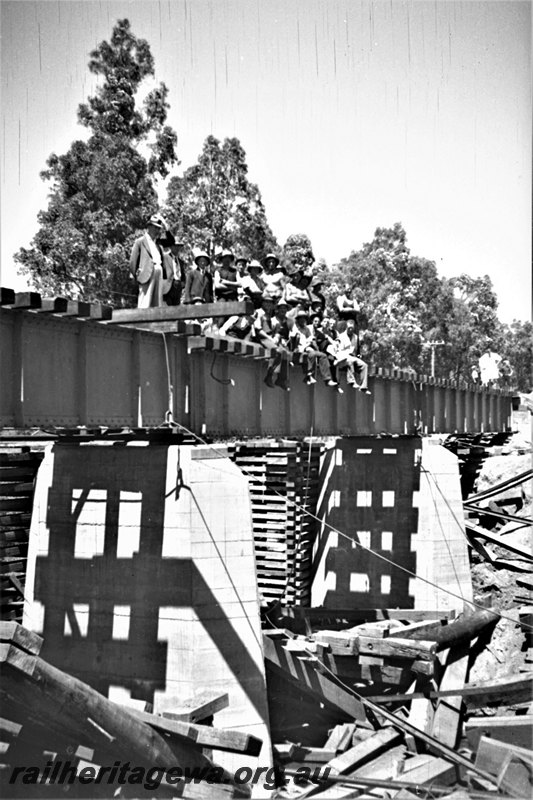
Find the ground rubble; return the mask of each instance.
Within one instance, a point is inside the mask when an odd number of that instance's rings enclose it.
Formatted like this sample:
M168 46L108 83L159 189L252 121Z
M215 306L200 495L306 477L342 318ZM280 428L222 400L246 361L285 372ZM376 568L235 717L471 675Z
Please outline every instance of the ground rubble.
M532 525L520 522L532 519L531 442L524 427L499 446L487 449L481 460L476 446L477 476L470 497L464 497L475 605L456 618L433 615L396 611L395 618L348 625L346 619L337 621L336 631L323 627L315 609L302 633L301 620L279 619L291 629L266 631L266 638L272 637L266 651L273 724L275 758L286 785L276 790L276 798L306 798L397 797L403 800L430 795L457 800L498 795L528 798L533 792L533 633ZM446 641L445 631L474 620L470 635ZM312 712L311 691L294 694L298 681L315 690L320 711ZM353 718L353 692L357 692L359 718ZM331 724L317 724L321 712ZM484 618L485 625L475 627L476 617ZM474 499L488 491L490 498ZM283 726L291 719L292 730Z

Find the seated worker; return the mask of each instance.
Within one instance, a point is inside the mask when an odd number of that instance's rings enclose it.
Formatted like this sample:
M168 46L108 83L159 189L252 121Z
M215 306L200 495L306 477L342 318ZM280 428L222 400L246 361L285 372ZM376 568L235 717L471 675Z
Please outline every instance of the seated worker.
M220 253L220 266L215 270L214 277L214 285L215 297L217 301L236 301L238 298L238 291L240 284L234 257L232 250L226 249Z
M144 235L135 240L130 256L129 267L131 273L139 285L138 302L138 308L149 308L163 305L163 252L157 241L165 227L165 223L160 215L154 213L148 222Z
M260 307L255 311L254 316L253 337L254 341L266 347L275 347L277 343L274 338L273 323L275 305L275 301L271 298L267 296L262 296Z
M290 347L292 351L300 353L305 356L302 366L304 373L304 380L307 385L317 383L314 375L317 365L324 382L329 386L334 387L338 386L337 382L332 378L330 366L328 358L325 353L321 353L318 348L314 334L307 324L308 320L308 316L307 312L301 309L295 315L294 319L295 323L289 334Z
M259 261L253 259L248 265L245 273L240 279L240 283L242 292L250 297L259 306L263 295L263 291L265 284L262 278L263 268Z
M213 301L212 288L212 280L209 272L210 258L205 251L199 251L194 259L195 266L188 273L186 277L183 301L186 304L196 304L209 303Z
M355 323L353 319L339 322L338 326L339 330L337 345L338 345L334 363L337 369L346 369L348 384L366 394L372 394L368 388L368 365L360 357L358 353L358 338L355 332ZM357 373L361 381L358 384L355 375Z
M234 315L228 318L220 328L218 332L221 334L242 340L248 340L252 338L254 319L254 314L246 314L244 315Z
M307 310L310 306L311 298L308 288L311 281L310 275L305 273L304 269L298 267L290 276L284 287L283 297L290 306L297 307Z
M332 379L338 383L335 364L335 355L337 348L337 341L332 336L325 324L321 314L310 311L310 318L312 329L318 349L327 356L329 361ZM343 395L343 391L339 385L337 391Z
M270 253L265 256L262 263L264 268L262 278L265 284L263 294L276 301L281 298L286 280L286 275L284 269L280 267L280 260L275 254Z
M273 316L269 318L270 330L269 339L277 345L276 349L272 354L268 364L267 374L264 380L267 386L272 387L276 386L286 391L290 391L289 382L289 375L290 361L288 343L291 324L287 319L287 312L289 308L283 298L278 301L275 307Z
M337 296L336 303L339 319L344 320L351 319L356 320L356 313L360 311L360 307L357 301L353 296L353 288L348 282L344 286L344 292Z

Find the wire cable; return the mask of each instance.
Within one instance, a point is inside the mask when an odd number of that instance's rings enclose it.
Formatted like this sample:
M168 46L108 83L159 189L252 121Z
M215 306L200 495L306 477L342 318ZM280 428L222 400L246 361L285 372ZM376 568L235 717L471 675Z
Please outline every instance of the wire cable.
M433 581L417 574L400 564L367 546L361 544L345 533L317 516L294 500L273 489L273 493L277 495L314 520L354 545L371 554L386 563L412 577L479 610L486 610L485 606L473 600L469 600L460 594L440 585ZM216 445L207 441L184 425L173 420L173 425L181 429L201 443L209 447L223 457L227 457L227 452L217 449ZM517 623L515 619L499 611L501 618ZM533 630L533 626L522 622L520 626L524 629ZM206 462L206 466L223 472L220 467ZM242 473L251 478L254 477L244 468L240 467ZM167 370L170 385L169 363L167 359Z

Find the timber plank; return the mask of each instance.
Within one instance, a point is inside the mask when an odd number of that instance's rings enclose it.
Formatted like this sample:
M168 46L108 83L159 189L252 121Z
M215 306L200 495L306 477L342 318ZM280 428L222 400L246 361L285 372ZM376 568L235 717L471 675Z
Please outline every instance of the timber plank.
M152 322L168 320L201 319L209 317L229 317L235 315L239 316L253 313L253 304L249 301L207 303L199 305L164 306L145 309L114 309L109 324L119 324L125 322Z
M371 736L329 761L327 765L330 768L333 775L341 775L349 772L369 761L376 756L393 745L399 743L402 737L400 733L393 727L386 727L381 729Z
M267 636L263 636L264 657L266 662L281 670L286 678L296 682L299 688L305 692L309 692L319 700L335 708L343 714L358 720L364 727L366 723L366 715L361 702L351 694L336 684L327 676L317 672L307 660L295 657L283 648L279 643L272 640Z
M532 750L492 739L486 736L481 736L476 755L476 766L497 777L500 788L519 797L528 797L533 796L533 754Z
M433 660L436 653L436 646L435 642L410 640L404 640L398 637L381 639L364 636L357 636L359 644L359 651L362 653L370 653L374 655L401 658L429 660Z
M450 696L440 700L435 712L432 729L432 736L452 748L456 746L459 735L459 730L461 715L462 698L460 694L455 696ZM463 688L467 680L468 674L469 652L469 642L463 642L452 647L447 653L444 673L439 688L443 690Z
M0 621L0 642L10 642L28 653L35 655L39 655L43 642L42 637L28 630L18 623L12 622Z
M465 735L471 748L477 750L481 736L487 736L499 741L527 749L531 749L531 732L533 728L533 714L512 717L506 716L498 716L478 718L471 718L465 722Z
M525 702L533 696L533 674L527 675L522 674L517 676L510 676L495 682L491 681L477 684L467 684L462 688L443 690L432 690L428 686L427 690L393 695L389 694L369 695L368 698L374 702L408 702L409 700L424 699L433 700L458 695L462 696L466 705L472 708L481 707L494 703L502 703L513 704Z

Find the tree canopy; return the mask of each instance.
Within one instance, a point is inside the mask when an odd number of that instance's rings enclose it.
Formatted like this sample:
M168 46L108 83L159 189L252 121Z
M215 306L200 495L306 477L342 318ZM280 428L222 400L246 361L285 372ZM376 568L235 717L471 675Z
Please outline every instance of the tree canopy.
M289 272L293 271L297 269L307 270L311 268L315 260L310 239L306 234L293 234L288 237L283 247L282 254L282 261L284 265Z
M433 261L412 255L407 245L407 235L400 222L389 228L377 228L373 240L340 262L333 270L326 274L330 304L345 282L353 284L354 294L361 306L363 326L361 337L367 356L383 367L410 368L421 374L430 374L432 341L437 349L435 377L470 380L472 366L488 347L501 352L503 328L497 317L497 299L489 277L475 278L465 275L452 279L441 278Z
M277 243L268 223L259 188L247 178L248 170L245 151L237 138L226 138L222 143L213 136L207 136L197 163L185 170L183 176L175 176L169 181L165 216L169 225L179 233L180 237L190 248L201 247L212 254L217 247L229 248L249 258L259 258L277 247Z
M166 124L168 91L164 83L151 90L142 103L138 102L137 94L144 80L154 74L154 64L148 41L135 37L126 18L115 25L109 42L103 41L90 55L89 70L102 79L93 97L78 107L78 121L90 131L89 139L74 141L65 155L51 154L40 177L51 183L48 208L37 215L40 227L29 248L22 248L14 257L37 291L112 303L113 305L132 304L132 287L127 267L132 242L158 205L155 183L157 177L166 177L171 166L176 163L177 134ZM142 155L141 146L148 150L148 156Z

